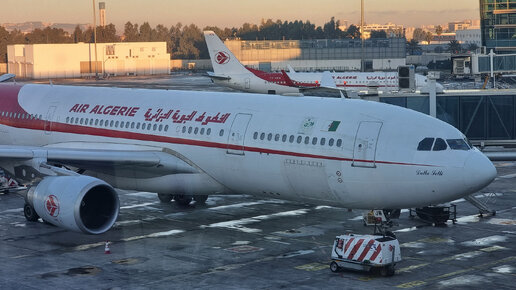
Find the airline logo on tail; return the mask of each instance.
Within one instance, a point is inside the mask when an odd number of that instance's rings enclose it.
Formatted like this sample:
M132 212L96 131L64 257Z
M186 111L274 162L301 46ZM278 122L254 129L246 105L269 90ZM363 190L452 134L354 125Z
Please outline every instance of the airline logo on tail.
M230 59L230 57L228 53L221 51L216 53L215 58L216 62L221 65L228 63Z

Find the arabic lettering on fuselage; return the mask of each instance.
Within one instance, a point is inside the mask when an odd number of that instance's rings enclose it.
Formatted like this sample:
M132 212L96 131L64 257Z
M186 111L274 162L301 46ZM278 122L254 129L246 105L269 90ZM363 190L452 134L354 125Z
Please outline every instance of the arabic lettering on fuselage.
M220 111L215 114L209 116L207 112L200 114L196 110L184 113L180 110L176 110L159 108L158 109L148 108L144 115L144 120L151 122L162 122L166 120L170 120L174 123L179 123L184 124L192 121L201 123L201 125L206 125L209 123L225 123L231 114L229 113L222 114ZM91 106L88 104L74 104L69 112L89 114L135 117L137 112L140 110L140 107L114 106L96 105L90 110Z

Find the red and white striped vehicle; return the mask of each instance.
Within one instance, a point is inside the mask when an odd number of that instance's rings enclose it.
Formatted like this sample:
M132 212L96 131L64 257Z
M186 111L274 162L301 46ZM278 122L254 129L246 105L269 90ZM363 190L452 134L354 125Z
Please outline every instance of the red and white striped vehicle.
M356 235L351 234L347 235L336 236L331 255L332 261L330 265L330 270L335 273L341 268L356 270L369 271L377 269L384 276L392 276L394 273L394 267L396 263L401 261L401 255L399 243L396 238L389 236L365 235Z

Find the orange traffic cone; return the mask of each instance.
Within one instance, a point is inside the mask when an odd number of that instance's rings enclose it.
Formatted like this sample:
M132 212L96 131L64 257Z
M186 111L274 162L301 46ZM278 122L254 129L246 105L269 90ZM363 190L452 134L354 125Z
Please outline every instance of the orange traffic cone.
M111 242L107 241L106 240L105 247L105 254L111 254L110 250L110 246Z

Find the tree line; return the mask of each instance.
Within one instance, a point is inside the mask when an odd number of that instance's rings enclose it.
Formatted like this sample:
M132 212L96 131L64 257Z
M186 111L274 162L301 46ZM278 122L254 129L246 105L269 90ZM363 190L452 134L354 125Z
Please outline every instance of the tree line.
M104 27L98 26L96 31L98 43L115 42L163 41L167 43L167 50L174 59L189 59L210 58L203 36L202 30L213 30L221 39L234 38L239 38L243 40L284 40L325 39L360 38L360 29L353 24L344 31L339 30L340 22L332 18L322 26L317 26L309 21L296 20L292 21L270 20L262 20L260 25L245 23L240 28L221 28L213 26L208 26L202 29L193 24L185 25L178 23L169 28L161 24L152 28L147 21L140 25L136 23L127 22L124 26L122 36L117 35L117 30L114 24L109 24ZM74 43L83 42L93 42L93 28L88 28L84 30L77 26L72 35L59 28L51 28L37 29L25 34L18 30L8 31L0 25L0 63L7 63L7 45L16 44ZM375 37L380 38L386 36L378 32Z

